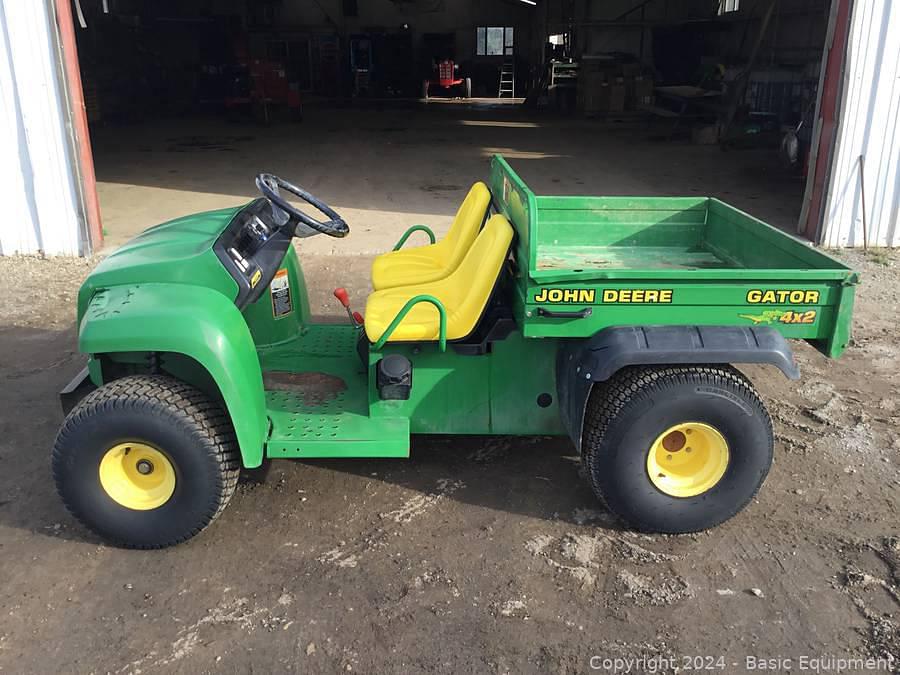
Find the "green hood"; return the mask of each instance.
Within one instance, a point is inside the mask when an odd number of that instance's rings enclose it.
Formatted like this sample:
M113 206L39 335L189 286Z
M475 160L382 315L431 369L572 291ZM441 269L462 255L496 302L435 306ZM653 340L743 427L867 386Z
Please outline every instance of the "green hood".
M82 285L78 299L78 321L80 321L90 299L97 290L116 286L152 283L183 284L213 288L232 300L237 296L237 285L220 262L212 249L214 243L235 215L243 206L189 215L152 227L112 252L95 268Z

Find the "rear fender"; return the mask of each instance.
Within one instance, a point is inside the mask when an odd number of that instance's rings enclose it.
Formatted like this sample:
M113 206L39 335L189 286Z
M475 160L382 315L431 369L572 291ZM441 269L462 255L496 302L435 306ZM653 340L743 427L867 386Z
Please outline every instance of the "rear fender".
M79 350L90 355L129 352L169 352L182 354L193 359L207 371L218 388L235 430L244 465L249 468L258 467L262 461L268 427L261 369L252 337L243 317L232 301L220 293L206 287L169 284L143 284L99 290L92 297L79 326Z
M622 368L635 365L764 364L776 365L790 380L799 379L799 372L787 340L775 329L770 327L716 326L668 326L642 327L622 326L603 329L587 340L571 340L561 345L557 358L557 393L563 425L580 451L584 416L589 395L595 383L606 381Z

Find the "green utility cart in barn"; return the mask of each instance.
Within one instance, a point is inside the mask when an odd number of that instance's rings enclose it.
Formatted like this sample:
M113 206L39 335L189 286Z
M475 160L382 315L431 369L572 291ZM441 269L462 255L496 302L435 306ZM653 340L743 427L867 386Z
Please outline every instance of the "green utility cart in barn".
M152 228L103 259L78 293L78 344L89 363L61 394L67 416L53 448L53 471L60 495L71 512L89 528L118 545L150 549L182 542L204 529L227 506L242 467L258 467L268 459L408 457L411 434L567 435L578 449L595 492L615 514L639 530L686 533L714 526L740 511L760 488L773 460L773 432L769 415L751 383L733 364L772 364L790 378L800 377L786 338L806 339L828 357L838 357L849 342L856 273L829 256L714 198L556 197L535 195L499 155L492 160L489 181L473 185L445 238L438 241L426 226L412 227L393 250L375 259L365 317L352 311L342 288L334 293L347 308L346 323L315 321L310 314L304 278L292 240L317 234L344 237L350 228L331 208L297 186L266 173L256 177L261 197L241 207L191 215ZM285 197L290 194L325 214L314 218ZM431 241L412 247L410 235Z

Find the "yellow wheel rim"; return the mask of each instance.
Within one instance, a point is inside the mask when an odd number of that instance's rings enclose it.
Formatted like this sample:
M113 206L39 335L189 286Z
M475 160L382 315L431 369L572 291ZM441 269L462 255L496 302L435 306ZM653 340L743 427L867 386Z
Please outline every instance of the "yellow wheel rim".
M711 489L721 480L727 468L730 456L728 443L720 432L712 426L697 422L688 422L672 426L659 435L650 448L647 458L647 471L652 484L662 492L670 496L682 498L697 496Z
M135 510L148 510L157 508L167 502L174 492L176 479L173 465L163 453L148 445L141 443L122 443L108 450L100 461L99 476L101 485L109 497L122 506Z

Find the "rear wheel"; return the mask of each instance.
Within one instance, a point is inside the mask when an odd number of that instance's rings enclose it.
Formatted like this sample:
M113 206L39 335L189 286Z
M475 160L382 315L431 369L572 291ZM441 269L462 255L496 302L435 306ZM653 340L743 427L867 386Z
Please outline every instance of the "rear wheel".
M116 380L97 389L71 411L57 437L52 456L53 473L60 496L70 512L88 528L116 545L135 548L160 548L182 542L203 530L223 511L235 490L240 467L239 455L230 420L219 405L191 386L167 376L132 376Z
M621 519L644 531L680 533L704 530L731 518L750 502L766 477L773 459L772 423L762 402L747 378L731 366L659 367L628 367L594 388L586 411L581 455L594 491Z

